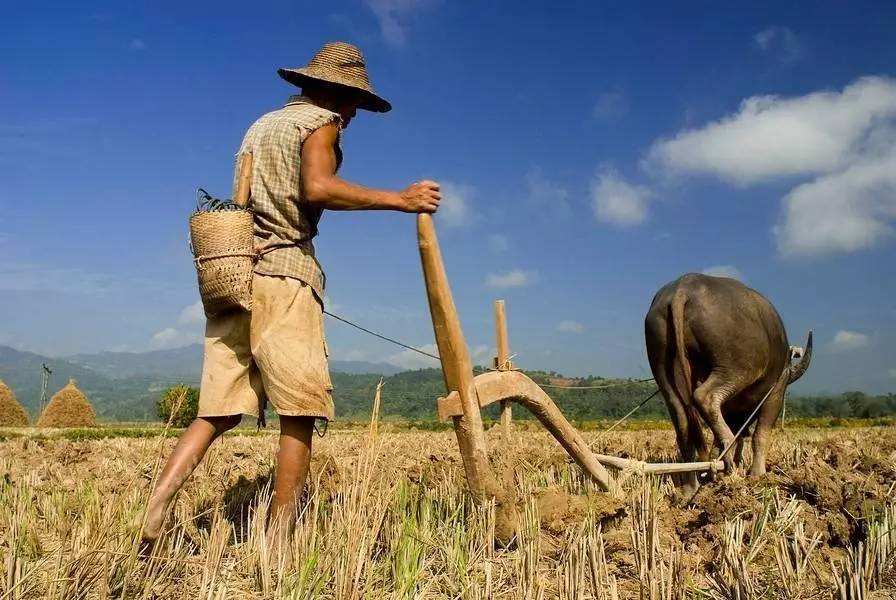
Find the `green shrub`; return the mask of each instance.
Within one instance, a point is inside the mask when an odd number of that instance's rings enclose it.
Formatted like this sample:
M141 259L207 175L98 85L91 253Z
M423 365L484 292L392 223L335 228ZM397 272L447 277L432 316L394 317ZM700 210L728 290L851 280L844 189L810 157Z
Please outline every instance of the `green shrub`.
M157 401L157 413L160 419L166 423L171 419L172 427L186 427L197 417L199 400L199 389L180 384L166 389ZM172 416L172 410L176 409L176 413Z

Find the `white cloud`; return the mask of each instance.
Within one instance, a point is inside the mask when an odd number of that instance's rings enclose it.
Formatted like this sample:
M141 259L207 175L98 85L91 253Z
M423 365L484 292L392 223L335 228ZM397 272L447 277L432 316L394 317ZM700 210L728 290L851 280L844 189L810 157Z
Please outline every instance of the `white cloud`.
M781 255L807 256L867 249L893 236L896 217L896 80L885 77L861 77L840 91L819 91L798 97L756 96L744 100L738 112L701 127L680 132L671 138L659 140L652 145L644 161L645 167L673 174L697 174L712 175L739 185L766 183L784 177L797 178L796 185L784 198L781 215L773 231Z
M199 300L194 303L184 308L179 315L178 322L183 325L192 325L205 323L206 317L201 300Z
M529 197L534 202L552 210L559 210L567 214L570 210L568 199L569 193L567 189L559 184L548 180L544 175L541 169L536 167L529 170L526 175L525 180Z
M370 361L371 359L370 355L365 351L355 348L345 351L331 348L331 354L330 356L331 360L352 361Z
M518 269L514 269L505 273L491 273L487 275L486 282L486 286L494 288L501 288L522 287L532 284L537 278L537 272Z
M762 52L777 57L782 63L789 64L797 61L805 55L805 46L798 36L788 27L772 26L757 32L754 36L754 43Z
M835 335L833 339L829 344L829 348L835 352L845 352L867 347L870 341L869 336L858 332L846 330L840 330Z
M786 176L811 175L836 171L850 165L861 153L870 133L883 122L896 116L896 81L882 77L866 77L856 80L841 92L821 91L794 98L783 98L776 96L754 96L743 101L738 112L699 128L682 131L670 139L661 139L653 144L648 154L646 165L673 173L714 175L739 184L755 183Z
M702 273L708 275L720 277L726 277L743 281L745 280L743 273L739 269L732 265L718 265L709 267L703 270Z
M177 327L167 327L153 334L149 342L149 348L155 350L175 348L203 341L202 325L206 322L206 318L201 300L197 300L196 302L185 307L181 310L177 319Z
M631 226L640 224L647 218L648 210L648 201L654 194L648 187L627 182L614 169L604 168L598 174L591 184L591 193L594 213L596 218L600 221L622 226Z
M146 44L143 39L135 38L131 40L129 45L132 50L139 51L146 49Z
M409 17L415 10L430 3L429 0L364 0L366 5L370 8L377 20L382 35L385 41L394 46L403 46L407 38L406 30Z
M488 244L490 249L494 252L505 252L509 250L510 246L509 238L505 235L501 234L492 234L488 236Z
M482 363L483 359L484 359L491 364L491 359L496 353L495 349L483 344L479 344L470 349L471 360L476 364Z
M628 110L628 100L626 94L620 90L614 90L606 92L600 94L593 108L593 116L598 119L607 120L622 117Z
M585 328L583 324L579 322L572 320L565 320L560 322L557 326L557 330L561 332L574 333L579 334L584 332Z
M331 312L337 313L342 312L343 306L333 301L331 297L327 294L325 294L323 300L323 305L325 309Z
M892 369L888 369L888 373L889 377L896 379L896 368L890 368Z
M438 222L451 226L461 226L469 224L473 219L472 211L470 207L472 199L475 195L475 190L472 186L445 181L440 182L442 198L437 215Z
M150 340L150 346L154 349L167 349L185 346L202 340L202 336L196 332L184 331L172 327L168 327L155 333Z
M785 196L780 220L774 231L780 253L787 255L817 255L835 252L851 252L871 247L893 234L893 221L896 217L896 143L887 155L858 162L843 171L820 177L813 181L798 186Z

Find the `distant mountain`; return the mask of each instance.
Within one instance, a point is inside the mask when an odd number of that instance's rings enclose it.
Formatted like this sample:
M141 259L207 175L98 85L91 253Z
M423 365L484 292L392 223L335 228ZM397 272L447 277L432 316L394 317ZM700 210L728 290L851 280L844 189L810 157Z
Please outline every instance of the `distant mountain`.
M363 361L344 361L334 360L330 362L330 371L334 372L358 375L369 374L388 376L394 375L402 372L405 370L387 363L375 363Z
M14 392L33 420L37 415L41 392L42 364L47 364L52 371L47 389L49 398L71 379L75 379L90 400L100 417L109 420L140 420L150 418L154 415L154 401L162 389L173 383L179 382L178 378L146 377L135 376L127 379L115 380L83 365L63 359L51 358L33 353L21 351L5 346L0 346L0 376ZM189 384L191 379L183 378Z
M192 380L198 380L201 375L203 348L201 344L194 344L174 349L141 352L102 352L94 354L82 354L66 357L67 361L88 369L112 379L125 379L135 377L160 377L166 379L186 378ZM385 363L376 363L361 361L341 361L335 360L330 362L330 371L351 374L368 374L391 375L401 372L401 368Z
M66 358L66 360L112 379L124 379L134 377L152 377L175 378L182 377L199 380L202 365L203 347L199 343L172 349L143 352L114 352L106 351L94 354L78 354Z
M103 352L92 354L80 354L62 358L53 358L0 345L0 376L14 392L33 419L37 416L41 392L41 365L45 363L53 370L47 390L49 398L73 377L88 397L101 418L108 420L139 420L155 418L155 402L161 391L174 384L198 385L201 376L202 347L199 343L185 347L145 352ZM361 381L375 383L380 376L394 375L402 370L390 364L359 361L331 361L330 367L334 380L339 380L352 389Z

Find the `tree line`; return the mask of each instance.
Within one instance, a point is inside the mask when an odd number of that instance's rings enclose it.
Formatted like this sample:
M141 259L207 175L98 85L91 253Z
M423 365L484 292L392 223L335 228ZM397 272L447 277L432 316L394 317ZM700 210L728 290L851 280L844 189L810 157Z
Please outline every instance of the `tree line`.
M567 417L574 421L613 419L621 417L656 390L655 383L621 379L607 379L599 377L588 377L562 383L578 386L613 385L602 389L563 389L552 387L547 391ZM404 372L386 378L381 397L381 418L400 420L426 421L436 419L435 402L445 391L441 369L422 369ZM876 418L896 415L896 394L871 395L856 391L830 396L787 396L786 407L788 417ZM332 373L337 418L341 420L365 420L369 418L372 401L380 375ZM172 386L160 395L156 407L159 418L166 422L178 399L183 409L176 415L174 426L185 426L195 416L198 405L198 389L186 386ZM645 419L666 419L668 414L661 396L657 395L640 409L632 418ZM554 372L526 371L539 384L555 383L562 377ZM498 418L498 406L489 406L484 411L484 417ZM515 410L514 418L527 419L532 417L524 410ZM477 373L485 371L479 366Z

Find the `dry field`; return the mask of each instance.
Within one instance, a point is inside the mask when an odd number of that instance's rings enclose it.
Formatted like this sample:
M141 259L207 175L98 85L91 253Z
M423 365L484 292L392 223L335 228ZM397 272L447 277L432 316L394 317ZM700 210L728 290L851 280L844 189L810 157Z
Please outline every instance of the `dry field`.
M308 500L289 555L271 558L262 542L266 486L270 476L275 436L228 435L216 445L179 498L166 536L150 557L138 556L134 526L159 461L171 448L173 439L117 439L81 441L24 437L0 443L0 600L8 598L578 598L891 598L896 552L896 430L889 428L836 430L795 429L776 433L770 457L770 474L760 481L733 477L706 485L691 508L671 507L669 479L649 480L635 473L626 479L627 500L617 502L592 489L549 436L539 431L518 431L506 440L495 429L489 434L494 460L507 483L518 489L522 520L515 548L498 550L490 543L491 511L472 507L467 498L458 452L452 433L383 432L372 442L365 432L332 431L316 443ZM672 431L637 431L586 435L594 450L642 459L667 460L675 456Z

